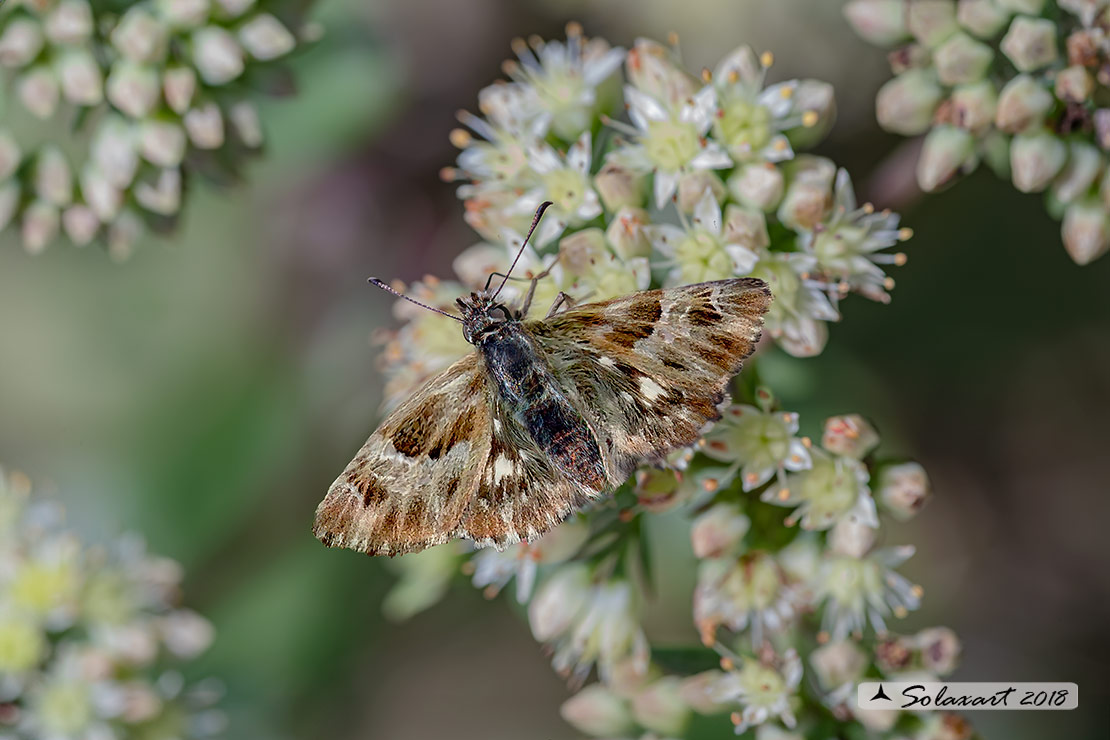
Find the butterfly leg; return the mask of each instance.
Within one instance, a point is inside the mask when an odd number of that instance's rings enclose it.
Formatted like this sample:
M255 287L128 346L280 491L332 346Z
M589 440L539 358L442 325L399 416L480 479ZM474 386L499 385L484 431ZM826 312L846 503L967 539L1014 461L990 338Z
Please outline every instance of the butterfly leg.
M560 291L554 301L545 318L549 318L557 313L560 309L567 310L574 308L578 302L565 292Z
M525 317L530 307L538 282L549 275L557 261L555 261L540 273L531 278L531 284L522 304L520 310L520 315Z

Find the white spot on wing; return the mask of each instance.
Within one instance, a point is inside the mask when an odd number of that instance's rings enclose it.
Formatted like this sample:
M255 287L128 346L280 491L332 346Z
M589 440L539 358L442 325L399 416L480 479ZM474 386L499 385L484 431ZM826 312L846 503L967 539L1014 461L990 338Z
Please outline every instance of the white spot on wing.
M516 465L505 455L503 454L498 456L494 462L493 475L495 483L501 481L504 477L515 475L516 469Z
M616 364L614 360L607 356L603 356L599 358L599 362L602 366L609 367L615 367Z
M660 396L665 395L665 390L650 377L642 376L639 381L641 393L649 401L653 401Z

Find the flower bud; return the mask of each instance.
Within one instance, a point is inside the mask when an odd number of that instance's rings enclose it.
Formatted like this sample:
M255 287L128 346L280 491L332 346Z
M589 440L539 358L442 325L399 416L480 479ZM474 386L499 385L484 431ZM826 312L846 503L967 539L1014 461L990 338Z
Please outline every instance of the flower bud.
M560 261L572 276L580 276L589 273L598 261L608 256L608 250L604 233L600 228L589 228L575 232L559 241L558 255Z
M238 18L255 5L255 0L215 0L215 2L224 17L233 18Z
M784 172L789 182L783 199L777 211L777 216L782 223L791 228L811 229L823 220L831 204L832 196L832 186L836 170L835 164L825 158L802 154L784 166Z
M676 105L690 98L697 92L699 85L687 74L674 63L672 52L666 47L652 40L639 38L628 53L626 61L626 75L629 83L638 89L666 104Z
M546 642L565 633L572 625L576 616L587 606L590 598L590 573L584 565L572 564L560 568L541 585L529 605L528 611L529 623L536 641Z
M112 66L107 82L107 98L114 106L132 118L142 118L152 112L158 103L160 88L158 73L154 68L124 60L117 60Z
M59 229L59 212L57 207L44 201L36 200L24 209L22 216L21 233L23 247L29 254L37 254L43 251L57 236Z
M142 5L133 5L122 17L110 35L112 44L125 58L137 63L151 63L160 61L165 57L168 45L168 28Z
M1069 34L1066 40L1066 49L1067 63L1071 65L1095 68L1099 65L1099 48L1103 35L1103 31L1089 28L1077 29Z
M862 677L869 663L868 657L854 641L842 640L825 644L814 649L810 656L810 662L820 686L826 691L831 691L846 684L854 683Z
M1044 190L1064 167L1068 154L1066 145L1051 131L1036 131L1017 135L1013 139L1011 145L1011 159L1012 181L1015 187L1022 192L1039 192Z
M609 160L594 178L594 186L608 212L613 212L625 207L637 208L643 205L646 197L646 177L614 162Z
M140 151L144 159L159 167L175 167L180 164L184 156L186 145L186 137L184 129L176 121L155 119L148 119L139 124L139 139Z
M101 68L91 53L85 49L64 51L55 63L63 97L69 102L75 105L94 106L102 102L104 94Z
M210 621L201 615L189 609L175 609L158 620L158 630L168 651L181 659L192 659L205 652L211 645L215 636L215 630Z
M803 123L784 132L795 149L813 147L825 138L834 124L836 117L835 91L832 85L823 81L812 79L800 79L794 89L791 111L795 114L803 116Z
M181 173L179 168L162 169L155 180L140 179L134 186L134 194L137 202L147 210L162 215L173 215L180 209L181 195Z
M219 148L224 143L224 127L223 118L218 105L213 102L209 102L199 107L194 108L185 113L183 121L190 140L198 149L210 150Z
M66 157L58 147L53 145L44 145L40 150L36 158L34 174L34 186L35 192L39 199L57 206L65 206L71 202L73 195L73 175Z
M637 207L625 207L619 209L610 224L605 233L607 241L619 258L626 261L636 257L648 257L651 252L651 243L646 234L644 227L651 223L650 217L645 210Z
M832 453L861 460L879 444L879 436L873 426L857 413L848 415L831 417L826 421L821 445Z
M107 223L113 220L117 215L122 205L123 197L122 192L100 172L95 166L88 165L83 169L80 179L80 187L82 196L84 200L102 222Z
M40 65L32 68L17 80L17 93L24 107L32 114L41 119L51 118L59 102L60 92L56 77L49 68Z
M1041 12L1045 4L1045 0L993 0L999 7L1010 12L1031 15L1036 15Z
M249 148L259 148L263 142L263 136L261 122L256 109L250 102L241 101L232 105L228 114L231 125L235 133L241 142Z
M957 20L960 25L978 37L990 39L995 37L1002 29L1010 17L1011 13L1001 8L992 0L959 0L957 11Z
M624 700L611 691L604 684L593 684L584 688L564 702L560 709L560 713L564 720L581 732L595 736L619 736L633 728L632 716Z
M899 75L912 69L926 69L932 67L932 55L928 48L914 42L890 51L887 56L887 60L893 75Z
M172 27L176 29L190 29L201 25L208 19L210 0L156 0L155 6L162 18Z
M104 177L118 188L125 188L131 183L138 166L138 157L137 142L134 128L128 121L119 116L109 116L101 122L93 136L90 145L90 158Z
M1014 20L1000 44L1000 49L1010 60L1019 71L1024 72L1036 70L1048 65L1055 61L1058 55L1056 43L1056 28L1054 23L1047 19L1018 16Z
M891 729L902 715L898 709L855 709L853 713L854 718L867 730L876 733L882 733Z
M999 129L1007 133L1019 133L1040 124L1055 104L1053 95L1029 75L1019 75L1008 82L1002 90L1000 94L995 118L995 122Z
M963 32L957 32L934 51L934 62L940 81L947 85L966 84L981 80L989 68L994 56L993 49Z
M1084 26L1088 27L1092 26L1097 15L1107 7L1107 0L1057 0L1057 5L1069 12L1079 17Z
M18 16L13 19L8 20L0 38L0 65L7 67L23 67L35 59L44 46L44 39L40 24L31 18Z
M63 229L72 243L78 247L87 245L96 235L100 227L100 221L95 213L89 206L78 203L70 206L64 210L61 217Z
M730 204L726 208L723 234L725 242L731 244L738 244L753 252L769 246L770 242L765 216L761 211Z
M921 654L922 663L924 668L938 677L946 675L955 670L961 650L961 645L956 633L946 627L925 628L914 636L914 641Z
M197 86L196 73L191 67L179 66L174 66L166 69L163 74L163 92L169 108L180 115L185 114L192 102Z
M998 95L993 83L987 80L967 85L962 85L955 88L950 99L952 104L952 123L975 134L985 133L993 124L998 106Z
M916 69L911 69L886 82L880 89L876 98L876 116L881 127L886 130L904 135L916 135L928 131L932 123L934 112L942 97L943 93L931 71Z
M18 169L22 157L22 153L18 144L14 137L6 129L0 129L0 182L7 180Z
M1065 102L1082 103L1090 99L1095 89L1095 80L1085 67L1079 66L1071 66L1057 73L1055 84L1055 91L1056 97Z
M690 716L690 708L682 698L681 691L683 680L677 676L664 676L652 682L632 698L632 713L637 724L646 729L664 736L682 736Z
M108 225L107 235L108 253L110 258L118 262L128 259L133 253L135 246L144 233L145 228L141 218L132 210L128 209L122 211L112 223Z
M742 540L750 527L750 520L734 504L722 503L713 506L694 520L691 531L691 539L695 556L699 558L716 558L737 551Z
M827 542L831 552L845 555L855 558L863 558L873 546L876 536L876 529L854 516L848 516L838 520L829 533Z
M19 183L13 180L4 183L0 183L0 230L6 228L11 221L19 206L21 193Z
M878 497L886 510L897 520L906 521L918 513L931 496L931 488L925 469L915 461L883 467L878 476Z
M1073 203L1066 209L1061 229L1063 243L1070 257L1079 265L1086 265L1107 252L1110 247L1110 224L1100 201L1093 198Z
M782 171L772 163L762 162L741 165L728 179L727 188L732 197L742 205L766 212L774 211L783 197L785 183Z
M639 506L646 511L657 513L669 510L684 500L681 475L675 470L664 468L651 468L639 470L636 474L636 483L635 492Z
M932 192L952 182L958 174L973 168L976 163L974 152L974 139L968 131L957 127L944 125L935 127L925 138L916 169L917 182L925 192Z
M959 29L956 20L956 6L954 0L916 0L907 4L907 28L918 41L929 48L935 48Z
M79 44L91 36L93 29L93 18L91 8L86 0L61 0L50 12L45 19L44 26L47 38L54 44Z
M1098 177L1103 164L1101 153L1094 146L1079 140L1070 141L1068 163L1053 184L1052 193L1060 203L1070 203L1086 195Z
M268 13L260 13L249 20L239 29L238 34L240 42L250 55L259 60L265 61L275 59L292 51L295 46L295 37L274 16Z
M697 170L683 174L679 179L677 197L677 206L682 213L692 213L708 189L714 199L719 202L724 199L726 192L725 185L715 173L703 170Z
M225 84L239 77L245 69L242 49L229 31L217 26L208 26L193 32L192 37L192 58L198 72L203 80L208 84L216 86Z
M902 0L851 0L843 7L843 14L856 33L864 39L877 46L890 46L904 39L907 35L905 4Z

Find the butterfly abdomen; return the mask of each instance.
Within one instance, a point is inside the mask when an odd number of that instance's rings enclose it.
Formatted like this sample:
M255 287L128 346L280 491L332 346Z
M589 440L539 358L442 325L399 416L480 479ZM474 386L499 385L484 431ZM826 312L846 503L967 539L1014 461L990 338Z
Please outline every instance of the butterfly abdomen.
M501 401L507 406L536 443L564 473L585 487L598 491L608 488L605 467L597 441L585 420L564 395L547 361L538 351L518 322L506 322L499 331L486 337L478 346Z

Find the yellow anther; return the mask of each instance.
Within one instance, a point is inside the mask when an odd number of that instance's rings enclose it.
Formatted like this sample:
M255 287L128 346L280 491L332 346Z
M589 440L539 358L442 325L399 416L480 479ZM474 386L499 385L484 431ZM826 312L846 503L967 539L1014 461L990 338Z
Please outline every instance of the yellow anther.
M472 137L467 131L457 128L451 131L449 135L449 140L452 145L460 149L468 147L472 141Z
M774 57L773 53L769 51L764 51L760 56L760 62L763 67L768 68L772 66L774 62Z

